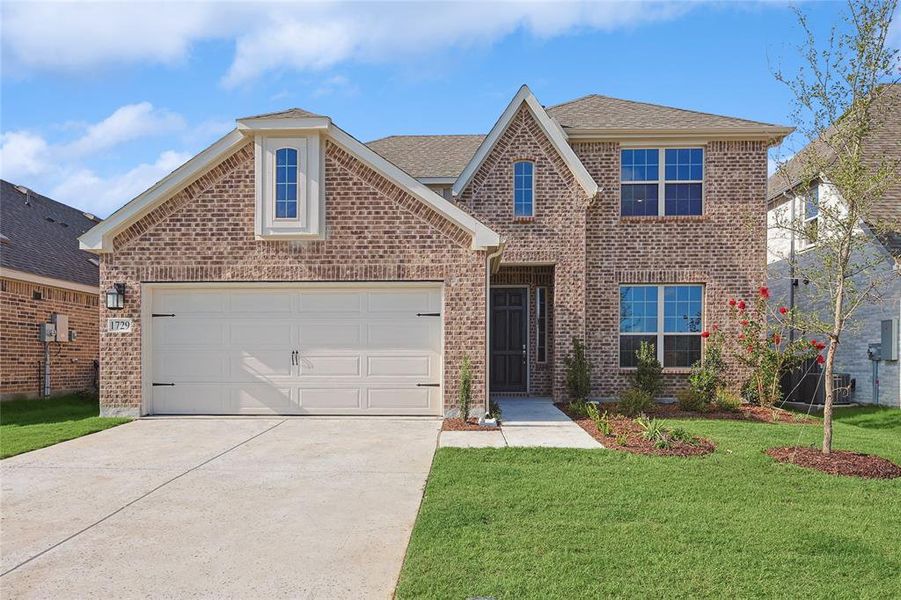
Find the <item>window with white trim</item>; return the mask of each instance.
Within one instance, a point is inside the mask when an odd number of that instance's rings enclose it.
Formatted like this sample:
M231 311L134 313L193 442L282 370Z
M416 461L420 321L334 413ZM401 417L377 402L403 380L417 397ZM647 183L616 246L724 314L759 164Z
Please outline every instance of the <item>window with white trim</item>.
M534 216L534 166L532 162L528 161L519 161L514 164L514 217L530 217Z
M275 219L297 219L298 187L298 151L294 148L280 148L275 153L276 157L275 166L276 171L275 184Z
M647 342L655 347L658 359L665 368L689 367L701 358L701 336L703 320L703 285L630 285L620 287L620 366L628 368L638 366L635 354L642 342Z
M819 201L819 186L815 185L807 193L804 198L803 231L802 247L808 247L816 243L818 237Z
M627 148L621 150L621 216L656 216L701 215L703 210L704 148Z
M547 287L536 287L536 361L544 364L547 360Z
M322 179L320 154L322 145L318 134L294 137L257 136L255 140L256 180L256 199L255 233L260 238L303 239L320 239L323 231L324 203L324 188L321 184Z

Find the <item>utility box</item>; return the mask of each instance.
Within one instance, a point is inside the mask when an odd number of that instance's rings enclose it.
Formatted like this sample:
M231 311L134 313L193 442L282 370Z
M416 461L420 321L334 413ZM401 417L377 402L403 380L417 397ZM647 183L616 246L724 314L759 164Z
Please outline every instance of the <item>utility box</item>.
M882 360L896 361L899 360L899 319L896 318L892 319L882 320L881 325L881 355Z
M56 334L55 342L69 342L69 337L68 316L54 312L51 316L51 323L55 324Z
M56 326L52 323L43 323L39 325L39 341L44 342L51 342L56 340Z

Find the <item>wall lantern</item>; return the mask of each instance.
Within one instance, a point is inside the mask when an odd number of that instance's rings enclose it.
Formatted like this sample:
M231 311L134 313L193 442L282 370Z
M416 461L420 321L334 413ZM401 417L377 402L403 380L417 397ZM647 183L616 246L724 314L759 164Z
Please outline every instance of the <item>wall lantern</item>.
M106 291L106 308L113 310L120 310L124 308L124 301L126 286L124 283L115 283L111 288Z

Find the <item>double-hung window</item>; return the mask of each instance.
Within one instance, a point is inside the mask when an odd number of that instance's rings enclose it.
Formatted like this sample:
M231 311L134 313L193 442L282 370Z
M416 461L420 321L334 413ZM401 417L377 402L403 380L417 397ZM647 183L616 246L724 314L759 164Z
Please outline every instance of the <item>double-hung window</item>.
M689 367L701 358L701 341L703 302L703 285L636 285L620 287L620 340L619 347L621 367L637 367L636 352L643 341L655 346L658 359L665 368Z
M816 243L818 235L819 201L819 187L815 184L807 193L804 198L803 231L803 247L807 247Z
M534 216L534 166L532 162L526 161L519 161L514 164L514 217L530 217Z
M702 148L638 148L621 150L621 216L658 216L701 215L703 208L704 152Z

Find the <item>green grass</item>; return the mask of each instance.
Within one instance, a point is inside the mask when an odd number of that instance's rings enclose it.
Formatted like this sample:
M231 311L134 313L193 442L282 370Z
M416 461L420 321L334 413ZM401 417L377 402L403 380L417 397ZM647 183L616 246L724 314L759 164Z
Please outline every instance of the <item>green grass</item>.
M837 477L771 460L762 451L772 446L819 444L822 431L817 425L782 425L706 420L670 421L718 443L717 452L704 458L662 458L599 450L503 449L440 449L437 453L397 590L397 598L461 599L481 596L497 598L713 597L900 598L901 590L901 479L890 481ZM876 453L901 464L901 426L898 409L842 411L834 428L836 448Z
M44 447L106 429L130 421L125 418L100 418L97 398L69 395L54 398L31 400L15 400L0 403L0 458L5 458Z

